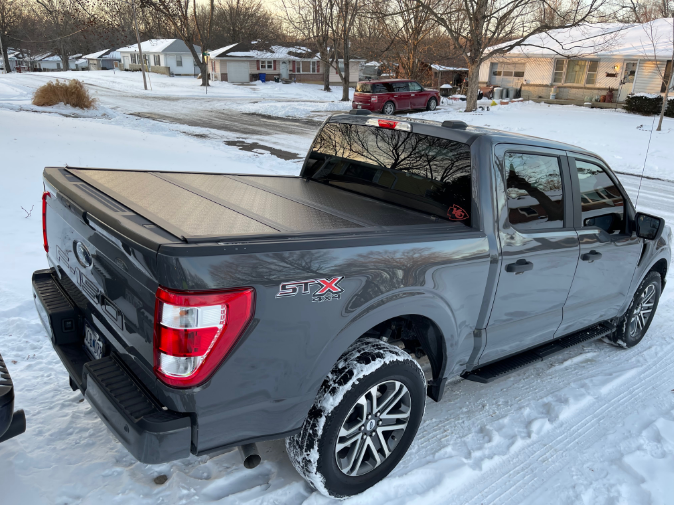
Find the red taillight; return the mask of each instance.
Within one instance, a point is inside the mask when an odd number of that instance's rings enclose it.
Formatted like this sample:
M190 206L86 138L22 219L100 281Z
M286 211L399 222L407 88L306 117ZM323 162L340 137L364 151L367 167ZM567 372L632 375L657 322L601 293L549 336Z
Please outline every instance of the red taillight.
M220 292L177 292L159 287L156 294L154 345L154 370L158 378L168 385L176 387L192 387L197 386L208 380L225 358L249 323L254 314L255 292L252 288L239 289Z
M394 129L398 123L397 121L379 119L378 122L378 126L383 128Z
M42 196L42 222L43 240L43 244L45 252L49 253L49 247L48 243L46 222L47 202L47 197L51 197L51 192L45 191Z

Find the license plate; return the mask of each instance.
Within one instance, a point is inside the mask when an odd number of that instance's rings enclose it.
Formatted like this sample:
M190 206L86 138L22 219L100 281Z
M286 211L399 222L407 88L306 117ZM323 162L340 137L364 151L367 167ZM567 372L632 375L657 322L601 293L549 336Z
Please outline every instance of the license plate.
M86 349L93 359L100 359L107 354L107 346L104 338L102 337L87 324L85 327L85 334L84 343Z

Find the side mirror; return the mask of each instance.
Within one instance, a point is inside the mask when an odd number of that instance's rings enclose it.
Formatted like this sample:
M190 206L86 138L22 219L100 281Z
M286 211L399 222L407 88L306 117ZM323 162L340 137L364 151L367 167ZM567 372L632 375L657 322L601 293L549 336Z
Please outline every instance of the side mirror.
M664 219L651 215L640 213L636 213L636 228L637 236L649 240L655 240L659 238L664 228Z

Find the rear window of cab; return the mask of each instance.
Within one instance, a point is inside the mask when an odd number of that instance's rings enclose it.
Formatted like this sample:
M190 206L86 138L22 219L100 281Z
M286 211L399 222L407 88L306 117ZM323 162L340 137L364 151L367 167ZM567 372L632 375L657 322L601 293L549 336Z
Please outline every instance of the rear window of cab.
M363 93L386 93L395 91L390 83L380 83L358 82L356 88L356 92Z

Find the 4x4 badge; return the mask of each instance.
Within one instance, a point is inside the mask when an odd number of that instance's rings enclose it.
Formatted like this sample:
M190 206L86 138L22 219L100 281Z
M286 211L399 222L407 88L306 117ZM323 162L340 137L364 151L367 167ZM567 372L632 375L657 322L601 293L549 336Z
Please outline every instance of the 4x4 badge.
M300 294L311 294L312 302L330 301L336 299L340 299L340 295L344 291L338 284L344 279L344 275L330 279L312 279L300 281L292 281L281 284L276 298L291 297ZM312 285L320 286L312 292Z

